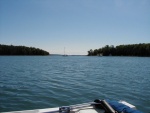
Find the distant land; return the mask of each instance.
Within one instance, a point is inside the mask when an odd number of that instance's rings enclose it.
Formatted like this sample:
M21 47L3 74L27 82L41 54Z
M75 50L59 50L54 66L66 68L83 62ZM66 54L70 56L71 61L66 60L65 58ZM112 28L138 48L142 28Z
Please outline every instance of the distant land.
M88 56L146 56L150 57L150 43L141 43L139 44L135 44L123 45L119 45L115 47L112 45L111 46L107 45L104 47L98 49L92 50L91 48L88 52Z
M49 54L52 56L64 56L64 54ZM86 55L66 55L69 56L88 56Z
M21 46L7 45L0 44L0 55L49 55L49 52L43 50L38 48L32 47Z

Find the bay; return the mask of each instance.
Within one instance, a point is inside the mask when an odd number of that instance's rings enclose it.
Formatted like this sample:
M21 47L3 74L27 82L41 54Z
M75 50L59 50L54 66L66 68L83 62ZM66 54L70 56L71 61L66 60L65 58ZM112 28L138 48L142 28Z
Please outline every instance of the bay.
M23 110L39 109L46 108L62 106L82 103L94 101L96 99L124 100L134 105L141 111L146 113L150 113L150 57L99 57L77 56L70 56L66 57L60 56L0 56L0 112Z

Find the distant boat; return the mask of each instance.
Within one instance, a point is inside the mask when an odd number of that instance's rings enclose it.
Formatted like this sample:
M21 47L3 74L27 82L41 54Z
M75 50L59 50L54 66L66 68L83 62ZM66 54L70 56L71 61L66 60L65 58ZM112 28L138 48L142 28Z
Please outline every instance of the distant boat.
M68 56L65 52L65 46L64 48L64 55L62 56Z

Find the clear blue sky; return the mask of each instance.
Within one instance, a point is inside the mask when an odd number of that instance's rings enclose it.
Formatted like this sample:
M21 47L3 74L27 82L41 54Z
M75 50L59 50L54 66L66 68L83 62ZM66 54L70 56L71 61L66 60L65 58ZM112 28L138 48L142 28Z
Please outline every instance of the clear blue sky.
M64 46L66 49L66 54L87 54L87 51L91 49L97 49L106 45L115 45L113 46L124 44L150 43L150 0L0 0L0 44L6 44L30 46L40 48L48 51L52 54L64 54Z

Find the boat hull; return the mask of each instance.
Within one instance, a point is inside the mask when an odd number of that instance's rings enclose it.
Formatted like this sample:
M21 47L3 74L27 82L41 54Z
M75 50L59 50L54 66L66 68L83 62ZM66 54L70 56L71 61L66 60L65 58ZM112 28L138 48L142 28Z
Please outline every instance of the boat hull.
M91 104L94 102L91 102L89 103L78 104L74 105L61 107L62 108L69 108L69 112L68 113L104 113L105 111L103 109L97 108ZM66 113L68 112L60 112L60 107L56 107L55 108L51 108L41 109L29 110L19 111L5 112L6 113ZM136 107L134 105L130 104L125 101L119 101L119 103L121 103L131 108L132 109L136 109Z

